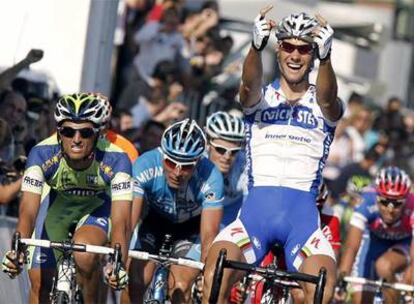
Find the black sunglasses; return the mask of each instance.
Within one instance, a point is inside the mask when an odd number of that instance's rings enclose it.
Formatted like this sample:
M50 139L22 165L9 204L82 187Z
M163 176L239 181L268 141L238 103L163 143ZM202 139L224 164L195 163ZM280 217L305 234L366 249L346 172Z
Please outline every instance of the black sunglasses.
M391 207L396 208L400 208L405 202L405 200L393 200L381 198L379 198L378 201L380 204L386 207L389 207L391 204Z
M85 139L90 138L96 134L97 132L98 134L98 130L93 128L74 128L66 126L64 127L60 127L58 130L61 135L65 137L72 138L75 136L76 132L79 132L81 137Z
M289 53L293 53L296 49L302 55L310 54L313 49L313 45L311 44L300 45L296 45L289 43L285 41L282 41L280 44L281 49L286 52Z

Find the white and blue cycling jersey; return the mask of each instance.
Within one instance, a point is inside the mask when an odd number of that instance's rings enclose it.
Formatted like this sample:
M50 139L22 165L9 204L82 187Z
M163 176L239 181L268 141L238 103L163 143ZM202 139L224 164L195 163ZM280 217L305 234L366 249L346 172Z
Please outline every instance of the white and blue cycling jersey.
M246 140L246 163L248 174L248 194L242 205L239 217L219 233L214 242L229 241L238 245L248 263L259 263L276 242L283 245L288 271L299 270L303 260L309 256L319 254L329 256L335 260L334 251L320 229L320 222L315 201L322 178L321 174L333 139L337 122L333 122L324 117L316 98L316 87L312 84L300 99L290 102L285 98L278 79L263 88L261 100L255 106L243 109L245 116Z
M133 166L134 185L133 189L135 198L144 196L147 206L156 213L174 223L181 223L200 215L203 209L208 208L223 208L223 178L221 173L211 161L202 156L195 168L192 176L186 185L177 190L170 188L164 175L163 164L163 152L159 147L145 153L137 159Z
M242 204L247 194L247 178L245 162L245 155L244 151L240 151L237 155L228 174L224 176L224 190L223 211L222 226L226 226L232 222L236 218Z
M333 140L336 122L332 122L324 117L316 99L316 87L312 84L303 97L291 106L284 96L277 79L264 88L261 101L256 105L250 108L244 108L246 125L247 145L247 159L249 183L249 188L253 186L279 186L317 193L318 186L322 178L321 173L328 155L329 147Z

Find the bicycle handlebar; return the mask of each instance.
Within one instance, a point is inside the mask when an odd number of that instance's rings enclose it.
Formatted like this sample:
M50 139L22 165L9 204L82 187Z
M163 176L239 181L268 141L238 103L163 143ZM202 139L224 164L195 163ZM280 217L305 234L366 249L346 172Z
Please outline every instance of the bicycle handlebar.
M141 251L130 250L128 253L128 256L135 259L148 261L149 260L161 263L165 263L165 262L177 265L185 266L201 270L205 269L204 268L204 263L184 258L178 258L163 256Z
M360 277L344 276L343 280L348 283L352 283L368 285L380 287L390 288L401 291L410 292L414 292L414 286L406 284L400 283L389 283L379 280L371 280L364 278Z
M56 249L69 250L80 252L85 252L90 253L111 255L115 253L114 249L109 247L92 245L84 244L80 244L68 242L57 242L46 240L24 238L19 240L20 243L29 246L33 246ZM204 268L204 263L184 258L176 258L157 255L142 251L128 250L128 256L135 259L144 260L150 260L162 263L166 262L178 265L185 266L201 270L205 269Z
M109 247L92 245L84 244L80 244L63 241L59 242L46 240L34 239L24 238L19 241L28 246L33 246L47 248L67 250L70 250L78 252L83 252L99 254L114 254L114 249Z

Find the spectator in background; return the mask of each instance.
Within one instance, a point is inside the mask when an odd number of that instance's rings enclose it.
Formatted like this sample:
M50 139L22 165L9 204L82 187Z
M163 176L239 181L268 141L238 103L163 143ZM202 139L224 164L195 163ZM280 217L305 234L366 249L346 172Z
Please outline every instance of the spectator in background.
M360 108L360 107L364 105L364 97L361 95L355 92L352 92L348 100L346 109L344 114L344 118L349 118L350 115Z
M355 178L360 179L364 179L370 181L375 174L372 169L373 169L375 165L385 153L387 148L381 144L376 144L364 153L363 159L358 162L354 162L347 165L341 169L341 172L337 179L333 181L331 188L332 196L334 199L338 199L342 195L346 194L346 190L347 186L349 180Z
M402 156L401 154L404 141L407 137L406 127L404 123L404 116L401 110L402 106L401 101L398 97L391 97L388 101L387 106L384 112L379 115L377 119L374 123L374 128L378 130L382 130L388 135L389 139L389 144L390 148L393 152L393 158L398 161Z
M182 93L183 89L180 72L175 62L167 60L163 60L156 65L154 72L149 82L139 79L129 84L122 93L117 104L118 108L130 110L139 102L141 98L149 98L153 90L159 87L167 87L165 92L168 101L176 101L179 95Z
M40 61L43 57L43 51L38 49L31 49L24 59L19 62L13 66L0 73L0 94L3 90L10 89L11 87L11 83L18 73L24 69L27 68L33 63Z
M130 111L128 110L119 110L117 114L119 121L119 132L122 133L127 131L128 130L133 128L133 117Z
M180 19L178 10L173 7L170 7L164 11L160 22L154 21L147 22L136 34L134 38L136 43L139 45L139 52L134 59L134 64L137 70L139 77L146 81L150 85L151 77L157 64L158 63L164 60L168 60L177 62L181 72L187 72L189 69L188 62L186 62L182 56L182 52L184 47L185 42L183 36L178 30L179 23Z
M25 142L27 138L28 133L26 117L27 109L27 103L25 98L21 94L11 90L4 90L0 95L0 118L2 118L8 123L12 130L13 140L15 147L15 155L26 155L25 146Z
M145 124L140 131L140 135L137 141L138 149L139 153L141 154L153 149L160 145L162 136L165 130L165 125L161 123L154 120L148 120Z
M8 204L16 198L20 190L21 182L21 177L17 171L13 168L14 152L14 146L12 140L12 134L11 129L6 120L0 119L0 204Z
M349 118L349 124L346 128L345 131L347 135L351 141L352 153L350 157L350 162L357 162L361 160L364 155L364 151L366 148L364 136L367 131L369 130L372 125L372 117L371 112L366 106L361 106L356 108Z

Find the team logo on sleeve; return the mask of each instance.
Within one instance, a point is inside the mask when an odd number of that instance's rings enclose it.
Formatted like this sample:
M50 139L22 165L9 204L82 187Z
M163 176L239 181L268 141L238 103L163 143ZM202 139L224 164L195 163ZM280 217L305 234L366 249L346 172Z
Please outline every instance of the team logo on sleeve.
M205 199L209 201L213 201L216 200L216 196L214 192L207 192L209 193L205 194Z

